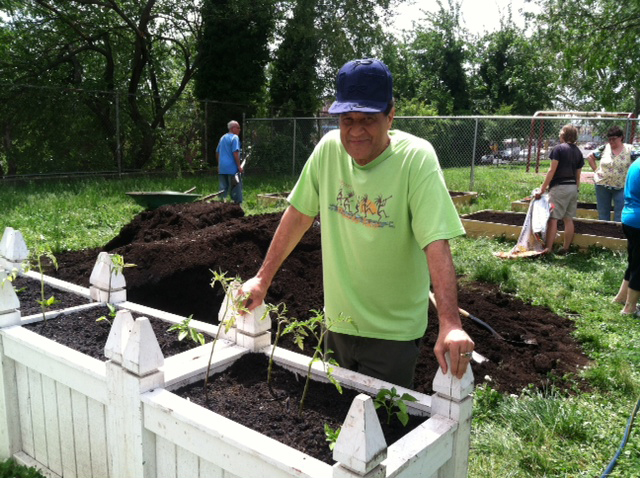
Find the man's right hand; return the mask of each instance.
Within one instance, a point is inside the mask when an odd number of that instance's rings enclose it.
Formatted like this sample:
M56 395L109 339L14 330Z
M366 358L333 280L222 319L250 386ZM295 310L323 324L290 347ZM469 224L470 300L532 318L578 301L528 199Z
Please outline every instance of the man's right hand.
M264 283L260 278L254 276L243 284L239 292L239 293L247 297L243 306L252 312L256 307L263 303L267 293L269 285Z

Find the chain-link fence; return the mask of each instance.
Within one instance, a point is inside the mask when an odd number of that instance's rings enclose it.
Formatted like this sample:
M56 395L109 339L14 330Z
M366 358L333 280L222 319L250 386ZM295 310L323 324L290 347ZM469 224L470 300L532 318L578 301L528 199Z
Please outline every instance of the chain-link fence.
M226 122L234 118L244 124L241 136L244 151L249 163L248 174L298 175L313 149L323 135L338 127L337 117L297 118L245 118L251 110L246 105L218 102L202 102L184 95L180 100L169 102L152 97L111 92L96 92L25 87L13 87L0 106L0 126L4 135L0 147L0 177L19 177L45 175L123 174L140 171L176 172L205 170L215 166L215 150L220 136L226 132ZM608 128L615 124L625 130L625 142L636 143L637 119L609 114L556 113L552 115L490 117L486 116L444 117L396 117L393 127L426 139L433 144L443 168L469 168L471 185L475 168L508 164L537 169L538 160L548 158L548 150L557 142L559 130L565 123L573 123L579 130L579 145L585 153L604 143Z
M12 87L0 105L0 128L3 132L0 147L0 178L66 175L109 174L119 175L141 171L197 171L215 166L215 147L220 136L226 132L226 122L231 118L242 121L248 105L209 101L200 101L186 96L174 102L149 96L99 91L48 89L37 87Z
M566 123L572 123L577 127L579 134L578 144L586 158L590 152L606 142L607 130L614 125L620 126L625 132L625 142L634 143L640 142L636 135L638 120L625 115L614 117L555 115L556 116L448 117L395 117L393 128L405 131L430 141L436 150L442 168L469 168L471 176L476 166L498 166L506 164L519 164L530 170L538 171L541 160L547 159L550 148L557 144L560 130ZM321 117L323 118L246 119L244 132L245 150L250 153L251 170L256 171L295 175L299 174L309 155L321 137L332 129L338 128L337 117ZM640 144L635 145L640 152Z

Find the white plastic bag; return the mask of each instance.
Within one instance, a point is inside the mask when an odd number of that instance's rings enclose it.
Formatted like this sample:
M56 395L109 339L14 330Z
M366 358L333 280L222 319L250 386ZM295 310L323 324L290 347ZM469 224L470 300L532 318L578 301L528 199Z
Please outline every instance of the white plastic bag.
M534 190L521 232L516 245L508 252L499 252L494 254L501 258L511 258L528 257L540 255L545 250L546 228L550 213L549 203L547 194L543 194L540 199L535 199L535 192Z

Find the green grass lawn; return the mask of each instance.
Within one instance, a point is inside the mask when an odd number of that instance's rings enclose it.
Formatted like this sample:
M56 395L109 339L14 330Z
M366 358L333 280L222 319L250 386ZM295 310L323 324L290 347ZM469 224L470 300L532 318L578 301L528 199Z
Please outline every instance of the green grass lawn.
M627 421L640 395L640 319L619 316L620 306L609 302L619 287L626 264L626 253L593 248L588 251L563 257L506 261L495 258L492 252L509 250L514 243L498 240L458 238L451 242L457 271L468 279L492 282L529 303L548 307L558 314L571 317L576 322L576 336L594 362L582 374L591 387L590 392L556 390L551 384L545 391L528 389L515 396L503 395L484 385L475 391L469 477L599 477L620 446ZM196 178L100 180L5 182L0 190L0 229L9 226L20 230L29 244L44 240L55 252L101 246L110 239L142 209L126 196L126 191L186 190L196 186L196 192L205 194L217 191L217 177ZM479 193L478 201L461 209L461 214L484 209L510 210L511 202L527 196L542 183L548 161L538 174L525 172L523 165L482 166L475 169L473 190ZM258 193L290 191L295 178L265 178L248 175L245 181L245 211L251 215L279 209L260 207L257 200ZM640 427L632 427L629 440L611 477L640 477ZM444 171L449 190L466 191L470 190L470 173L467 168ZM594 185L583 184L580 189L580 202L595 202Z

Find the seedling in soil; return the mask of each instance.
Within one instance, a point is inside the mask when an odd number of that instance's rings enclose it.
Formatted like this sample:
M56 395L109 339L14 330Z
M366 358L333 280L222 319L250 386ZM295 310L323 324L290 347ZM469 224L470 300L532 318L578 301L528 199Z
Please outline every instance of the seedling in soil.
M340 366L335 359L331 358L333 351L329 349L324 350L323 341L326 334L334 325L343 322L352 322L351 317L345 317L341 315L336 319L325 318L323 313L316 310L312 310L315 316L304 321L294 321L287 326L283 333L294 332L294 341L303 351L305 338L310 337L314 339L315 344L313 348L314 352L308 366L307 375L302 396L299 405L298 413L301 415L310 384L312 367L315 362L321 361L328 380L335 386L339 393L342 393L342 387L339 381L333 376L334 366Z
M338 438L341 430L341 427L334 429L330 427L326 422L324 425L324 431L326 440L329 444L330 450L334 450Z
M218 282L223 290L225 297L229 297L229 300L225 300L226 307L221 317L227 317L227 313L230 309L236 312L230 315L228 319L224 319L219 323L217 332L212 343L211 350L204 381L204 388L207 388L210 370L215 346L223 329L227 334L235 323L237 314L249 313L248 309L244 305L248 295L240 293L240 287L241 283L239 278L233 279L226 277L226 273L211 271L213 274L213 279L210 285L213 288Z
M109 303L106 304L109 310L108 316L112 319L116 318L117 311L116 307L113 305ZM102 316L97 319L96 318L96 322L106 321L109 325L112 325L112 320L111 320L106 316Z
M188 336L193 342L199 343L204 346L205 342L205 338L203 334L196 329L190 326L190 323L192 319L192 314L187 318L186 318L181 322L173 325L166 330L170 332L173 331L178 331L178 340L181 341Z
M50 247L44 241L44 237L40 235L40 239L42 242L38 243L31 255L29 263L25 269L29 269L32 265L36 266L40 275L40 287L41 299L37 301L41 308L43 320L46 322L46 309L59 302L53 295L47 299L45 296L45 288L44 273L42 261L43 258L48 258L56 270L58 267L58 263Z
M9 274L0 282L0 287L4 286L5 282L14 282L18 275L18 269L14 268L13 268ZM27 286L18 289L15 289L15 293L19 295L20 294L26 290L27 290Z
M267 375L267 384L271 387L271 377L274 354L279 341L280 337L286 333L283 328L285 326L291 323L291 319L286 316L287 310L286 306L283 302L277 305L266 304L266 312L260 320L267 318L271 321L271 312L274 312L275 316L275 320L277 324L277 328L271 353L269 359Z
M125 264L123 256L116 254L109 254L110 259L109 270L109 288L107 298L107 303L110 303L110 299L112 276L113 274L118 275L123 273L124 268L136 267L136 264L126 263Z
M395 387L392 387L391 390L382 388L378 393L374 399L374 404L376 409L383 408L387 411L387 425L390 424L392 416L395 415L404 426L406 426L409 419L408 408L405 402L414 402L418 401L415 397L405 392L401 397Z
M0 285L4 286L5 281L13 282L17 277L19 272L17 268L13 268L9 274L3 279L1 284Z

